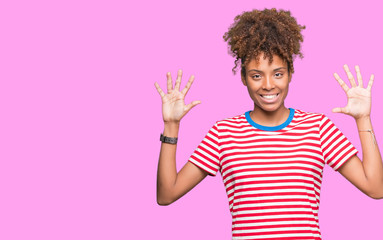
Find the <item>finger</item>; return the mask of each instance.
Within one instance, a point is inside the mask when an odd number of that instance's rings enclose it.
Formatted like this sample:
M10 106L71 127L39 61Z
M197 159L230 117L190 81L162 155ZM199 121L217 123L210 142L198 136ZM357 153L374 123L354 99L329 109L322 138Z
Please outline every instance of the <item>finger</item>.
M191 109L192 108L197 105L201 103L201 101L193 101L193 102L185 106L186 112L186 113L190 111Z
M157 82L155 82L155 86L157 90L161 96L162 97L166 96L165 95L165 94L160 87Z
M358 83L359 87L362 87L363 89L363 82L362 77L359 66L357 65L356 64L355 68L357 76Z
M337 107L337 108L332 109L332 112L336 113L340 113L341 112L341 108Z
M371 90L374 80L374 75L372 74L369 81L367 88L368 91L372 91Z
M345 69L348 78L350 82L352 87L356 87L355 79L354 78L351 72L350 71L350 70L347 64L344 65L344 71Z
M332 112L337 113L342 113L347 114L347 112L346 108L342 108L338 107L333 109L332 108Z
M349 89L349 88L339 76L337 73L334 73L334 76L335 78L338 82L344 91L347 93L347 92Z
M178 91L180 90L180 87L182 75L182 70L180 70L182 69L178 70L177 78L176 80L175 87L174 89Z
M169 72L167 72L167 92L169 93L173 90L173 86L172 82L171 73Z
M188 83L186 85L182 91L182 94L185 96L189 90L194 80L194 75L192 75L189 79Z

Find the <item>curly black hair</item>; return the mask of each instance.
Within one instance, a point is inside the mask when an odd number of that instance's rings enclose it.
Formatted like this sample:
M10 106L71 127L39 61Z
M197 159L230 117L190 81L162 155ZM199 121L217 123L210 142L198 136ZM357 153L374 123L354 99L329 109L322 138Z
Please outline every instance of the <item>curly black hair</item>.
M303 36L300 31L306 27L298 24L295 18L291 16L290 11L281 10L277 11L275 8L269 9L248 11L236 16L233 23L223 37L225 41L228 41L228 50L229 54L236 58L235 65L232 70L235 75L239 60L241 63L241 74L245 76L245 65L254 58L259 62L259 56L263 51L265 59L269 57L269 63L273 62L273 55L277 55L287 63L289 73L294 73L293 61L298 54L300 58L303 58L300 48L303 41Z

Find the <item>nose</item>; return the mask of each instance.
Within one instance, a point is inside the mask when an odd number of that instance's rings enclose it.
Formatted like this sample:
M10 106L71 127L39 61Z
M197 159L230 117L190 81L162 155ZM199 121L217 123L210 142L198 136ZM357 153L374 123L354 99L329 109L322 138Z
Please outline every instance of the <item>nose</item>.
M263 83L262 88L268 90L273 89L274 87L274 82L272 78L270 77L265 77Z

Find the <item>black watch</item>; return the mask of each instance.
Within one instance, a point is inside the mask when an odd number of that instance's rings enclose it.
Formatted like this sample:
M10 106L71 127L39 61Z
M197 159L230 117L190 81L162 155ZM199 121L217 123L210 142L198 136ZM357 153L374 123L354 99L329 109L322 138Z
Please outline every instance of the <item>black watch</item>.
M164 136L161 132L160 141L165 143L176 144L178 139L179 138L173 138Z

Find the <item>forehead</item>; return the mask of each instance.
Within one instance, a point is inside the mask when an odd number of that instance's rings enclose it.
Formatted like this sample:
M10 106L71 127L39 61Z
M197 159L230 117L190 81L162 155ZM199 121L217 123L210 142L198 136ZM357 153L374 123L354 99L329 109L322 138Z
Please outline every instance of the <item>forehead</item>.
M258 54L258 59L254 58L250 61L249 62L246 66L248 70L253 69L255 69L254 68L259 70L262 69L273 69L283 67L287 67L287 63L281 58L277 55L273 55L273 60L270 64L269 62L269 58L265 58L264 60L264 55L262 52L259 56Z

